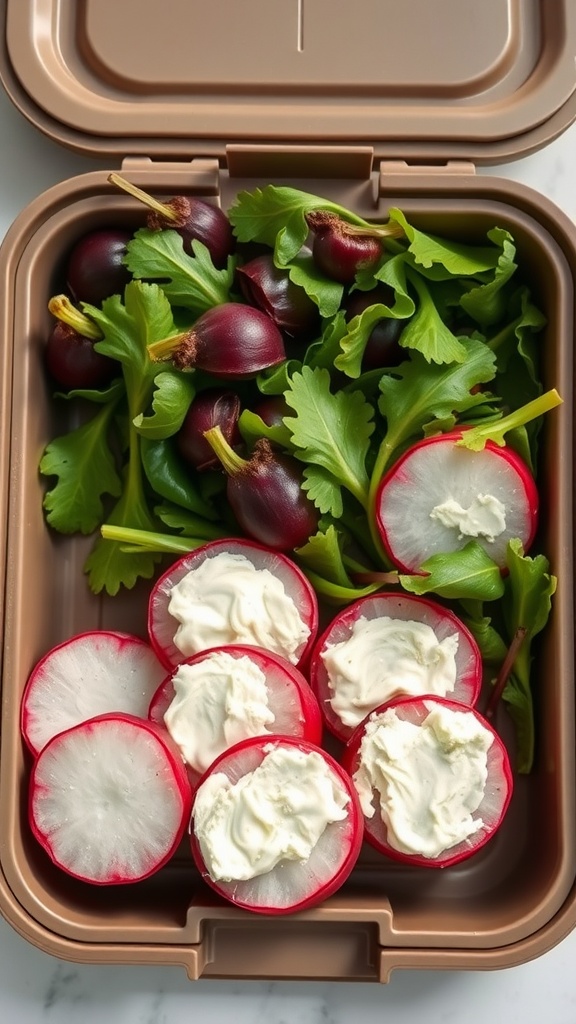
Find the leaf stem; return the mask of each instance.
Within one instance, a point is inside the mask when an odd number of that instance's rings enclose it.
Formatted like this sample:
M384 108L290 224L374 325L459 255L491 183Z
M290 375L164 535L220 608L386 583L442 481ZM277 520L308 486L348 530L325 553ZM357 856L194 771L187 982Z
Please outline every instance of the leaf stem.
M165 553L184 554L196 549L206 543L206 538L199 538L181 537L157 532L105 524L101 528L102 539L114 541L150 551Z
M485 712L485 717L489 719L493 717L517 658L528 632L526 627L521 626L516 629L505 658L497 675Z

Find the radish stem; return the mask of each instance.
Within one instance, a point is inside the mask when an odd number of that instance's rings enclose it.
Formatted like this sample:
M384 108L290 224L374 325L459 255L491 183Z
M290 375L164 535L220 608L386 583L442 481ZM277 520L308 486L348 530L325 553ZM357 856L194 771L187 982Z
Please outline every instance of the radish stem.
M73 329L79 334L86 338L97 341L102 339L103 335L98 326L88 317L75 307L66 295L61 294L51 298L48 304L48 310L53 316Z

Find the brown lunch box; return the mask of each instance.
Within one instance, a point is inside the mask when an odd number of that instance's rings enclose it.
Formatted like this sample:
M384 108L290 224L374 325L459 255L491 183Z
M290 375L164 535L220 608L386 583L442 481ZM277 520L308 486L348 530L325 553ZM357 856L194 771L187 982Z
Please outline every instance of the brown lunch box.
M344 888L316 909L280 918L249 914L211 896L184 850L154 877L133 887L92 888L57 871L34 841L26 820L29 763L19 730L20 700L31 667L48 648L81 630L112 627L145 633L146 585L112 598L91 595L81 571L91 539L58 537L45 527L38 463L44 446L65 424L40 367L50 320L47 307L65 255L78 237L106 221L133 228L143 221L139 205L107 183L107 172L97 170L58 184L32 202L9 229L0 253L0 602L2 690L0 749L0 911L21 935L45 951L74 962L182 964L190 978L282 978L387 981L394 968L490 969L516 965L538 956L563 938L576 924L576 798L574 668L573 346L575 333L576 229L554 205L524 186L474 173L477 164L510 160L543 146L576 119L576 6L569 0L473 0L405 0L401 5L361 0L352 5L332 0L248 0L244 3L134 0L2 0L2 81L16 106L43 132L74 150L109 158L111 167L156 196L190 193L228 207L239 190L269 183L288 184L334 200L367 218L382 221L394 205L426 231L474 240L495 224L511 229L531 289L546 314L543 383L560 391L564 403L545 423L540 484L543 503L541 543L559 580L552 615L535 653L534 685L538 706L538 749L534 772L517 780L511 809L498 835L477 855L454 868L432 872L387 862L366 848Z

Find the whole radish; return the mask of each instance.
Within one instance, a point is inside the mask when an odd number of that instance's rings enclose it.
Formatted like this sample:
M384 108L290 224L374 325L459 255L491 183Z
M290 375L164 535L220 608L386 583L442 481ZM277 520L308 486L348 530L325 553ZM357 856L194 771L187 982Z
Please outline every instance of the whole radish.
M300 464L291 456L278 453L267 439L258 439L249 459L245 459L232 449L223 436L218 427L206 431L205 437L212 447L228 476L226 492L228 501L240 527L247 535L271 548L287 552L302 546L317 529L319 517L318 511L302 487L303 479Z

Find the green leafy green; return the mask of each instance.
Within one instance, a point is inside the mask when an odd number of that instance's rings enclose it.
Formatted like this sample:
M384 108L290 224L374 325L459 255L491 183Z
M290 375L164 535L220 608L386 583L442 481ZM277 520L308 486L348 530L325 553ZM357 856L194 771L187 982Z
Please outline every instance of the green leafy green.
M196 239L191 244L194 256L190 256L184 251L181 236L174 230L154 231L141 227L127 246L126 265L136 279L162 281L161 287L164 294L172 304L191 310L198 315L212 307L228 301L233 281L234 262L230 260L226 269L219 270L214 267L209 251L205 245Z
M410 278L417 293L419 302L415 312L404 329L400 337L400 345L405 348L414 349L422 354L428 362L440 364L457 362L461 363L468 357L465 345L455 337L439 316L436 306L424 281L414 274Z
M460 600L469 599L484 601L495 601L504 595L504 585L500 569L490 558L483 547L477 541L470 541L461 550L451 553L434 555L421 565L421 575L399 575L400 583L409 592L418 595L433 593L443 598Z
M165 370L157 373L153 380L154 390L152 397L152 413L146 416L141 412L134 418L134 424L139 434L154 440L164 439L173 435L180 429L195 393L195 388L193 375L181 373L174 370Z
M551 609L551 599L556 589L557 580L550 572L548 559L542 554L531 557L525 555L520 541L516 539L509 542L507 557L508 576L505 585L505 598L502 604L502 611L508 637L511 641L519 628L526 629L526 635L515 659L511 674L502 695L516 728L516 766L519 773L527 773L531 770L534 758L535 736L533 696L531 686L532 640L545 628Z
M257 241L268 245L274 249L275 262L281 267L291 263L305 242L309 232L305 214L318 209L332 211L351 223L366 225L365 221L342 207L323 198L291 188L268 185L262 189L258 187L251 192L241 191L227 213L240 242Z
M334 484L343 486L353 494L362 505L367 504L368 480L366 461L370 437L374 429L373 410L360 393L331 392L330 374L324 369L315 369L306 366L294 374L285 395L286 401L297 415L284 418L285 424L291 432L295 455L309 464L306 476L306 486L312 497L312 481L318 478L317 467L321 470L320 477L324 483L327 473Z
M104 516L103 494L118 497L121 492L121 481L108 438L111 418L115 408L115 402L108 402L86 423L65 435L52 440L46 448L39 467L43 475L57 478L56 485L46 492L43 503L48 523L59 532L69 534L77 532L90 535L100 524Z

